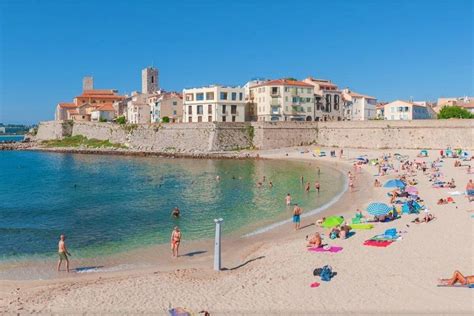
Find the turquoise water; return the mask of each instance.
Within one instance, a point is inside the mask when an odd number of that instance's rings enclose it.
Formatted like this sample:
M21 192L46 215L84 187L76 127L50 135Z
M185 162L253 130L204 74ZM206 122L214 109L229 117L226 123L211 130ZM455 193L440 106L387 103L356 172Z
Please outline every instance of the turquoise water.
M23 140L24 138L24 136L22 135L0 135L0 143L3 142L19 142Z
M299 203L305 211L322 205L342 190L343 175L334 169L321 166L320 176L316 170L316 163L263 160L201 160L70 154L15 151L0 152L0 259L17 259L48 256L56 252L58 237L61 233L67 234L69 247L74 250L75 257L92 257L101 254L110 254L140 246L168 242L171 229L177 225L181 228L184 240L210 238L214 233L214 218L224 217L223 234L249 232L257 228L289 217L290 211L286 209L284 198L287 192L292 194L294 202ZM318 178L322 188L319 195L315 192L305 193L300 182L301 175L313 183ZM171 219L170 212L175 205L181 209L182 215L180 219ZM273 182L273 189L266 184L259 189L255 184L264 177ZM222 180L215 181L218 174Z

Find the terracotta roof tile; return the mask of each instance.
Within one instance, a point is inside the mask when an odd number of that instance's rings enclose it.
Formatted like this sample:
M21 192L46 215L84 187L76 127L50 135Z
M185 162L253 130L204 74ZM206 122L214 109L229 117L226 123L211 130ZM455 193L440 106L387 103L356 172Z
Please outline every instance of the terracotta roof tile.
M95 110L102 111L115 111L115 110L112 103L103 103L105 104L97 105Z
M75 103L60 103L58 104L60 108L75 108L77 107Z

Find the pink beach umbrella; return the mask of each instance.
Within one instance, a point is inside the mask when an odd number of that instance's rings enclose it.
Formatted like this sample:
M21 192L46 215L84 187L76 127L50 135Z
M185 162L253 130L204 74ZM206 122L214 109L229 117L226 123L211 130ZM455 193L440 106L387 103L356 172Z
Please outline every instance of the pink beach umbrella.
M408 193L412 195L414 195L418 194L418 189L416 187L412 186L408 187L404 190Z

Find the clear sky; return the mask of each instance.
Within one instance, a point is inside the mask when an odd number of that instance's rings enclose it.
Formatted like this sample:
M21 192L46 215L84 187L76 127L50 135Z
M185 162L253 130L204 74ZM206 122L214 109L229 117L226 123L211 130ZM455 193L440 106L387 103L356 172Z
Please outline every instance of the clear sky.
M386 101L397 99L435 100L441 96L473 95L473 0L357 0L270 1L242 0L160 1L24 0L0 0L0 123L33 123L54 118L54 109L58 102L70 101L81 92L83 75L92 75L97 89L117 89L124 94L139 89L141 68L152 65L160 69L160 86L168 91L216 83L242 86L247 80L257 77L273 78L288 77L304 78L308 76L330 79L342 88L349 87L355 91L375 96Z

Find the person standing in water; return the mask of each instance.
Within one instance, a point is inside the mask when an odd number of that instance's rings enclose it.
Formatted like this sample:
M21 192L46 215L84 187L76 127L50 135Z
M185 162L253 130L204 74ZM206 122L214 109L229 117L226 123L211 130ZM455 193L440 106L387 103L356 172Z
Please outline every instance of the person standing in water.
M171 239L171 244L172 256L174 257L178 257L179 252L179 248L181 237L181 233L178 227L176 226L175 225L173 232L172 230Z
M319 195L320 192L320 183L316 181L315 184L315 188L317 191Z
M180 216L180 211L178 207L175 207L172 212L171 215L176 218L179 218Z
M303 174L300 178L301 184L302 185L304 185L304 178Z
M285 202L287 206L290 206L291 204L291 197L290 193L287 193L287 196L285 198Z
M310 192L310 185L311 187L310 182L307 182L305 188L305 192L308 193Z
M293 222L295 225L295 230L298 230L300 227L300 216L302 212L301 208L297 205L299 204L295 204L295 205L293 209L293 219L292 217Z
M60 234L60 240L58 244L58 252L59 258L57 266L57 271L60 271L60 268L63 260L67 261L66 262L66 268L68 273L69 271L69 264L68 255L70 256L72 255L68 252L67 247L65 242L66 236L62 234L61 236Z

